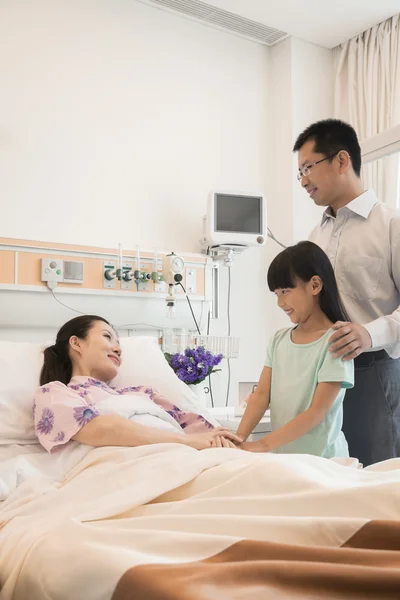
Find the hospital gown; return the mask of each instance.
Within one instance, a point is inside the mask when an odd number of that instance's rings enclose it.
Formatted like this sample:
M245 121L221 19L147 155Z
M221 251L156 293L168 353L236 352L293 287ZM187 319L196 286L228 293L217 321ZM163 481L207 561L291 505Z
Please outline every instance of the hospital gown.
M65 385L58 381L51 382L39 388L35 396L33 410L35 425L35 431L40 443L48 452L52 452L68 443L86 424L99 415L104 414L118 414L129 418L125 408L124 414L118 411L121 404L118 398L129 396L126 400L125 405L132 407L131 412L135 415L135 403L143 402L143 397L157 406L156 413L153 419L159 419L153 423L159 423L161 427L178 428L181 433L195 433L206 432L214 428L204 417L196 413L184 411L162 396L154 389L144 386L113 388L101 381L93 378L79 376L72 378L69 384ZM115 411L109 409L115 404ZM175 424L166 423L168 419Z

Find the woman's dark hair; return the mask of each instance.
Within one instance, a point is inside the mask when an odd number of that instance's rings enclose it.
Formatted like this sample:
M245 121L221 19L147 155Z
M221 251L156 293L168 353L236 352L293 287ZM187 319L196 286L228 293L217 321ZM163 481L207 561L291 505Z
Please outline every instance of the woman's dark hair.
M342 303L336 281L333 268L329 259L323 250L313 242L303 241L287 248L276 256L269 267L267 279L270 291L296 287L296 279L306 282L310 281L314 275L321 278L323 286L318 298L321 309L331 322L350 320Z
M89 331L96 321L101 321L109 325L108 321L100 316L90 315L83 315L72 319L62 326L57 335L55 344L45 349L44 354L44 364L41 371L40 378L40 385L44 385L51 381L59 381L67 385L71 379L72 375L72 363L69 352L69 341L72 335L84 340L87 336Z
M327 158L329 155L331 162L334 156L341 150L346 150L350 157L355 174L360 178L361 164L361 150L357 135L353 127L347 123L337 119L325 119L312 124L305 129L298 137L294 145L293 150L295 152L299 151L304 144L310 140L314 140L314 152L324 154Z

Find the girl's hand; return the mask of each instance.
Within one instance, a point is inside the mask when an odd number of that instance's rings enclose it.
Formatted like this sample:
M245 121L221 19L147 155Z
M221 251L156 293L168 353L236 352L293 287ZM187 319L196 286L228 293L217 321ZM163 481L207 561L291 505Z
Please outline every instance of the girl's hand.
M240 449L245 450L251 452L267 452L269 451L266 444L263 440L257 440L259 441L249 442L244 442L238 446Z
M218 427L208 432L196 434L189 434L185 436L185 443L194 448L200 450L215 447L236 447L234 444L230 445L231 442L235 442L239 444L244 440L227 429L222 427ZM228 443L228 446L224 443Z

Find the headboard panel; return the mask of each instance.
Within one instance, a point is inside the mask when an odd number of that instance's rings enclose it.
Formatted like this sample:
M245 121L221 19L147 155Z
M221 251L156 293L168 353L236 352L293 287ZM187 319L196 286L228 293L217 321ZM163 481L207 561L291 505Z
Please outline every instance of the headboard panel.
M104 260L118 260L118 250L107 248L97 248L62 244L0 238L0 340L45 341L51 339L62 324L79 313L99 314L111 322L123 336L146 332L161 337L164 330L171 329L194 330L195 326L184 294L177 290L176 317L169 320L166 309L166 292L158 290L152 281L137 292L135 285L131 291L122 289L118 280L115 289L103 288ZM184 286L186 273L189 268L195 275L196 293L189 296L197 319L203 324L207 315L211 289L211 264L208 258L200 254L181 254L185 261ZM84 284L59 283L53 294L41 280L41 258L59 258L84 262ZM140 260L142 266L150 271L154 269L154 252L142 250ZM135 250L124 250L124 261L135 262ZM160 259L163 253L157 253Z

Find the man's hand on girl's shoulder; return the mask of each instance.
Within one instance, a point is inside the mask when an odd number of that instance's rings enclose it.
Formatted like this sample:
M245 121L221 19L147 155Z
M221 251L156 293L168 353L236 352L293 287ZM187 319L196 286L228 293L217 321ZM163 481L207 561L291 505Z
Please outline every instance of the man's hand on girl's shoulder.
M356 323L339 321L334 324L332 328L336 330L334 334L329 339L330 346L329 351L333 354L335 358L342 358L343 361L348 361L353 359L372 347L372 341L369 333L365 327Z

